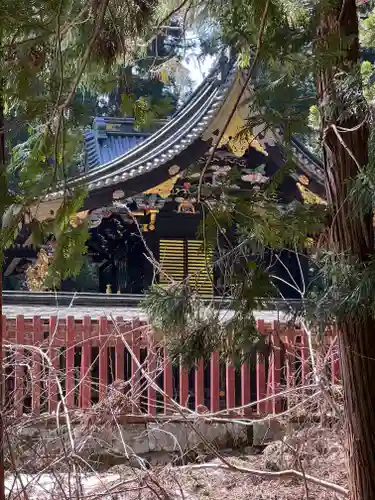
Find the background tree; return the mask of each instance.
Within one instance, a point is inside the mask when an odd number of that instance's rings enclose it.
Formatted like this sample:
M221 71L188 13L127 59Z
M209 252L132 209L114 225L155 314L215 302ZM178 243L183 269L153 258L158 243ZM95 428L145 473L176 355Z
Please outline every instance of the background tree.
M99 99L105 105L100 114L122 111L135 114L140 126L150 124L154 118L163 117L173 109L172 93L155 73L153 83L146 88L145 56L155 65L166 64L179 50L177 40L183 37L176 24L169 29L171 15L167 9L159 10L157 2L145 1L127 3L111 0L86 2L61 0L60 2L34 2L30 5L21 1L6 6L1 13L3 60L2 64L4 115L10 155L7 170L12 176L17 171L16 182L12 183L13 197L4 196L0 214L16 203L22 210L10 210L12 228L25 216L33 218L29 209L44 193L62 183L79 161L81 149L82 126L88 123L88 115L99 110ZM79 209L78 200L82 203L84 196L82 192L75 195L69 195L52 225L40 225L34 219L35 235L51 232L59 237L55 254L64 253L65 268L57 272L58 279L71 272L76 273L81 265L87 233L83 227L76 230L70 227L68 213ZM132 83L123 93L118 74L125 71L132 74ZM2 240L7 246L12 241L13 229L8 229ZM146 92L152 97L141 96ZM1 189L7 193L7 186ZM132 92L136 87L138 94Z
M340 346L348 427L351 494L354 499L372 499L375 495L372 453L374 446L374 391L370 382L375 354L371 336L374 325L374 305L372 294L374 239L372 221L374 182L369 131L372 115L364 98L359 63L358 9L354 0L233 0L225 5L215 1L180 3L173 11L182 13L184 29L194 20L207 36L207 47L229 44L237 52L239 66L250 70L246 85L251 82L256 90L251 112L270 127L283 124L288 155L288 142L294 133L307 133L308 111L301 113L301 98L316 104L320 114L321 137L331 221L326 256L322 270L325 281L325 296L331 288L335 293L331 303L340 328ZM50 189L63 185L78 152L77 136L80 126L75 120L75 96L79 89L92 88L112 75L119 76L118 67L127 68L143 56L172 16L156 1L93 0L89 2L61 0L6 2L0 13L1 75L1 113L11 118L13 123L28 124L26 144L12 151L12 166L16 166L20 175L17 190L9 195L4 168L0 181L1 250L12 241L17 223L27 216L33 219L32 206ZM257 298L261 291L266 296L275 286L272 265L264 259L249 259L249 253L262 256L268 247L279 250L287 246L299 252L305 249L310 230L318 230L321 211L297 206L280 213L275 194L275 181L245 201L231 198L223 186L224 200L216 210L198 193L205 216L206 243L212 245L219 235L225 243L217 265L226 261L235 316L223 328L214 313L204 314L186 284L162 291L149 309L152 319L169 328L175 346L184 345L192 355L189 361L221 345L233 357L251 345L257 336L252 311L262 304ZM82 191L67 194L52 224L41 224L33 220L35 234L52 231L57 240L51 277L57 280L78 272L87 237L86 228L72 228L69 217L79 209L86 194ZM152 112L152 102L146 102L128 89L121 72L120 94L123 108L129 108L144 121ZM163 82L167 61L174 60L167 57L157 68ZM236 233L235 243L225 236L234 229Z
M64 187L70 169L79 159L82 118L87 121L87 113L82 114L85 90L90 89L90 98L97 101L98 91L102 89L98 83L108 82L120 66L129 67L145 55L152 41L168 28L171 19L179 10L180 6L159 8L156 0L133 0L125 2L118 0L32 0L28 2L18 0L3 3L0 14L0 219L2 223L0 230L0 262L6 248L12 244L20 223L29 222L36 242L45 234L52 233L57 241L49 276L52 286L69 276L77 274L82 264L88 232L84 224L77 229L70 224L71 216L79 210L85 197L84 186L73 192ZM35 208L47 192L56 189L64 190L64 200L51 223L38 223ZM0 427L0 498L4 499L4 480L2 427ZM8 191L8 179L16 170L18 177ZM2 350L3 332L0 330L0 354ZM115 86L111 86L104 94L108 94ZM147 111L152 114L152 102ZM0 376L3 362L0 358ZM8 156L5 147L6 141L8 146Z
M209 3L210 13L221 25L223 39L237 50L240 66L249 68L255 90L252 112L270 127L283 124L287 148L292 134L303 132L308 122L308 113L300 114L301 90L308 89L307 98L319 113L320 134L326 180L330 224L328 229L323 261L316 261L324 278L324 300L330 299L330 320L336 319L340 331L339 338L347 421L351 498L364 500L375 498L375 482L373 468L375 391L369 381L375 376L373 332L374 328L374 303L372 295L374 251L373 216L373 200L374 184L372 139L369 144L369 131L372 124L372 114L364 95L360 65L358 12L367 15L366 6L357 7L355 0L283 1L234 0L223 8L214 2ZM225 254L242 258L246 271L246 282L238 283L232 259L227 259L232 282L234 322L210 328L213 318L206 319L192 302L186 301L186 286L175 286L166 291L153 291L161 297L147 305L154 322L166 328L170 325L171 338L181 337L178 332L183 331L184 349L190 347L190 362L203 350L217 349L219 343L228 354L243 350L243 345L255 338L252 311L261 304L255 298L259 293L259 281L273 285L272 267L264 265L264 259L248 261L246 249L260 255L267 246L278 249L286 244L300 252L304 229L300 222L306 221L306 212L294 212L292 224L282 224L283 230L278 232L275 215L268 197L268 186L263 194L244 203L232 199L214 215L215 227L210 234L222 234L236 222L237 246L229 248ZM174 302L174 315L167 316L170 306ZM253 74L256 63L258 79ZM171 344L178 350L178 341Z

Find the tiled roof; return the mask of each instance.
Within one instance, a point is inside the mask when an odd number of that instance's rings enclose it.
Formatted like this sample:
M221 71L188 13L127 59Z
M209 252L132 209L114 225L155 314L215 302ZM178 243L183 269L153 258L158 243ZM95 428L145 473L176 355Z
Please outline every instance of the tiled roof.
M111 161L134 148L146 139L151 134L141 132L134 130L134 120L127 118L122 118L98 117L94 119L92 130L86 131L84 135L85 151L85 168L89 171Z
M85 207L93 209L113 202L112 193L126 189L127 196L142 192L169 179L172 174L171 169L184 170L208 151L223 118L244 88L245 74L234 67L224 74L218 65L202 83L182 107L157 131L151 134L140 133L134 129L134 121L130 119L96 118L93 129L85 133L86 170L70 180L69 186L74 187L83 183L88 187L89 194L85 202ZM293 153L298 166L308 175L312 175L320 186L322 174L320 162L299 144L297 140L293 140ZM276 135L266 127L267 131L261 130L265 147L278 151L278 158L282 163L282 149L283 137L282 128ZM61 198L65 190L60 189L46 195L45 200L47 202ZM252 97L250 90L245 100Z

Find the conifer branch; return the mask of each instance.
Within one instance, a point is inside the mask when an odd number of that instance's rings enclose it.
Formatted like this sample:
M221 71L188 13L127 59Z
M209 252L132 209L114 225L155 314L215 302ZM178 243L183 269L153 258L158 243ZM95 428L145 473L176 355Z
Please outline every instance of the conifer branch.
M80 82L85 69L88 63L93 47L103 25L104 19L110 0L102 0L101 7L97 18L97 22L84 54L79 68L75 79L69 94L65 101L61 106L62 109L65 109L70 103L74 96L78 86Z
M198 187L197 202L201 203L201 193L204 176L210 164L213 159L218 146L220 143L238 107L250 81L259 58L262 40L270 4L270 0L267 0L265 6L261 21L257 39L256 51L246 79L231 111L220 134L219 135L203 168L200 177Z

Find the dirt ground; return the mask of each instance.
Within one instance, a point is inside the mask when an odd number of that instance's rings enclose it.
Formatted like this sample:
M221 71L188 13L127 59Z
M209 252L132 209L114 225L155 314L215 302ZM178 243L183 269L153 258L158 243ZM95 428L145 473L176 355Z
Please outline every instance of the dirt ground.
M61 498L116 500L249 500L298 500L306 498L310 500L331 500L343 498L343 496L330 490L296 478L270 480L247 473L233 472L216 468L216 465L224 463L218 458L206 458L205 464L211 464L209 469L199 469L193 468L203 464L188 465L181 467L175 466L153 467L147 470L133 469L127 466L118 466L103 474L84 473L80 478L79 495L75 493L77 482L75 478L70 477L71 484L69 489L69 478L65 473L55 477L52 473L36 476L24 476L8 498L20 498L19 492L26 487L28 500L56 499ZM333 429L323 429L316 426L295 432L283 442L275 442L257 454L251 448L235 454L226 453L223 459L236 466L273 472L291 469L299 470L304 473L346 488L347 484L343 434ZM7 479L8 488L14 488L14 476Z
M293 478L270 480L245 473L231 472L220 470L211 470L191 471L188 467L183 469L173 468L163 469L156 475L161 485L165 488L167 495L163 498L184 498L188 500L208 499L217 500L221 499L242 500L290 500L307 498L311 500L329 500L343 498L341 495L316 485ZM344 446L342 434L330 429L311 428L297 433L285 441L288 443L277 442L270 445L260 455L246 454L239 457L229 458L230 462L241 467L271 471L275 472L288 469L302 470L306 474L331 482L343 487L347 487ZM145 489L143 499L155 499L159 496ZM214 459L212 463L220 463L220 459ZM141 498L132 495L126 498Z

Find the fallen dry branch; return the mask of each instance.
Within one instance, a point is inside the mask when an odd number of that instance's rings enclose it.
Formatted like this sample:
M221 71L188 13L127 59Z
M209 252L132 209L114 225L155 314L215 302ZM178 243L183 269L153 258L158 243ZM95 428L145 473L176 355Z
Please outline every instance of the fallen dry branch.
M349 491L345 488L330 482L301 472L293 469L275 472L253 469L233 464L228 465L220 463L205 463L207 464L189 465L181 467L179 469L200 470L207 469L232 471L239 472L256 476L271 480L280 479L287 479L296 478L310 482L314 484L330 490L342 495L348 498Z

